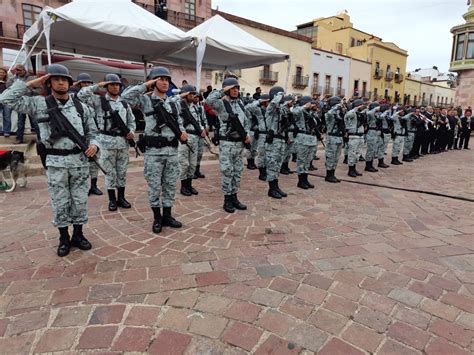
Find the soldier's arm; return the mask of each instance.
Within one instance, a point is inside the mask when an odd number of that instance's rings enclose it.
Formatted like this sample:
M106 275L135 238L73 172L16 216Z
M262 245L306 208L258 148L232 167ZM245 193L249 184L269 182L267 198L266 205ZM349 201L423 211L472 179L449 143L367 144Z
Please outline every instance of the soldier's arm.
M39 97L35 97L27 96L30 89L26 83L20 80L17 80L0 95L0 102L18 112L34 116L38 108L38 100L44 99Z
M181 132L185 132L184 121L180 113L181 111L181 107L180 102L173 98L176 96L172 96L174 97L168 97L165 102L164 106L169 113L174 115L173 109L172 109L171 105L174 105L175 108L177 113L177 121ZM179 95L178 98L179 100Z
M94 119L94 112L90 106L83 104L84 110L84 124L86 140L89 146L90 145L96 145L98 148L99 146L97 139L98 132L97 129Z
M208 96L206 100L206 102L219 116L219 118L221 118L221 114L226 111L225 110L224 103L222 102L223 92L222 90L213 90Z
M284 95L284 93L280 92L282 93L278 93L270 102L267 108L267 112L270 116L271 115L277 110Z
M96 95L93 93L98 90L99 86L97 85L92 85L90 86L81 88L79 92L77 94L78 99L84 103L96 109L101 106L100 105L100 98Z
M127 127L131 132L135 132L136 128L136 126L135 117L131 108L130 105L128 105L127 110Z
M141 85L130 86L128 87L122 92L121 97L122 99L132 106L139 106L143 111L143 106L141 100L142 95L146 93L148 87L144 84L139 84Z

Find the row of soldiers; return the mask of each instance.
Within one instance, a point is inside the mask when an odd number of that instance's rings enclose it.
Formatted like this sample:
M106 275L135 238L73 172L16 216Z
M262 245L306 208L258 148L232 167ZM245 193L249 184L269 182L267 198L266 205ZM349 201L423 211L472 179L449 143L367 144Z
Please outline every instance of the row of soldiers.
M121 79L114 74L108 74L103 82L93 85L92 80L87 74L81 74L77 81L79 91L70 95L73 80L67 68L58 64L47 66L47 75L28 82L17 82L0 95L0 102L18 111L34 116L38 119L41 136L42 158L47 169L48 185L54 216L53 224L59 229L60 237L57 255L66 256L73 246L86 251L91 248L91 243L83 236L82 227L87 221L87 193L100 194L97 185L97 167L103 168L109 200L109 210L114 211L118 208L132 208L125 196L126 174L129 156L129 147L136 145L144 155L144 174L147 182L149 203L153 213L152 231L159 234L163 227L180 228L183 224L172 216L177 178L181 180L181 193L186 196L197 195L198 191L192 186L193 176L203 177L199 165L209 129L204 109L195 87L185 84L178 95L167 97L171 81L171 72L165 67L152 68L145 83L123 89ZM230 77L223 80L222 89L210 91L205 101L217 115L218 121L213 140L219 147L219 164L224 201L223 208L228 213L248 209L238 198L243 167L244 150L248 149L248 167L259 168L259 179L268 182L268 196L279 200L288 196L279 186L279 174L289 172L288 163L293 154L296 158L298 181L297 186L302 189L315 188L307 179L319 144L326 134L326 181L336 183L341 181L334 174L343 147L349 166L349 177L361 176L356 167L365 140L367 147L365 171L374 172L373 160L378 158L378 167L386 168L384 157L389 139L393 139L392 164L400 165L399 154L403 150L403 161L410 161L418 124L427 120L418 109L397 108L393 111L389 106L355 100L348 105L338 97L330 97L322 108L311 97L305 96L298 98L286 94L282 87L273 87L268 94L245 106L239 96L240 86L236 77ZM140 109L145 116L145 130L135 143L135 122L131 107ZM28 90L45 84L52 94L45 97L31 97L26 95ZM107 90L103 97L95 94L100 87ZM72 223L74 232L70 238L68 228ZM90 175L92 188L86 187Z

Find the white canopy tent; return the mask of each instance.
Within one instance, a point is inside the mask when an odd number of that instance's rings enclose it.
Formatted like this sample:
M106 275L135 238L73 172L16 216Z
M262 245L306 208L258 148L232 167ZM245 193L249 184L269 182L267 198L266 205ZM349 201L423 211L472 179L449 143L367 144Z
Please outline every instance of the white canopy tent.
M197 49L189 47L182 50L169 56L169 60L185 65L191 66L196 63L197 87L200 87L200 75L202 69L212 69L217 70L249 68L283 61L289 59L289 55L280 51L228 21L219 15L216 15L186 33L190 36L197 38L199 44Z
M55 9L47 7L43 10L38 21L24 34L22 50L30 49L30 54L35 47L46 48L49 54L52 49L65 52L142 62L162 58L186 47L192 47L193 40L192 36L184 32L139 6L128 0L75 0L70 3Z

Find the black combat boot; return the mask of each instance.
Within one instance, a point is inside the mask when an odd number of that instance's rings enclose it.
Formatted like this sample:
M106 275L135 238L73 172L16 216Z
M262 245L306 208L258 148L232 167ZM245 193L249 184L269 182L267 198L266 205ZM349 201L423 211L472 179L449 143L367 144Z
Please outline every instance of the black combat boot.
M276 186L277 180L273 180L268 182L269 185L268 196L277 199L281 199L282 197L278 192L276 189Z
M59 244L57 250L57 254L59 257L63 257L69 254L71 246L70 242L70 238L68 232L68 227L59 227L60 236L59 239Z
M297 154L296 153L292 153L292 162L296 162L297 160Z
M188 187L188 179L183 179L185 180L181 180L181 186L180 193L185 196L191 196L192 194Z
M291 172L288 166L288 162L283 162L280 170L280 174L287 175L289 175Z
M339 183L342 181L336 177L335 174L335 169L332 170L332 175L338 184Z
M345 155L344 157L343 164L348 164L348 155Z
M254 170L258 168L256 167L254 159L250 158L248 159L247 160L247 169Z
M118 198L117 203L118 207L128 209L132 207L130 203L125 199L125 187L119 187L117 188L118 194Z
M304 178L305 182L308 187L308 188L313 189L315 186L308 181L308 173L303 174L304 176Z
M338 182L334 175L334 170L327 170L326 177L325 176L325 181L332 183L336 183Z
M313 160L311 160L310 165L308 170L310 171L314 171L318 169L317 168L313 166Z
M362 162L366 161L365 160L363 156L361 154L359 157L359 161Z
M382 158L377 160L379 161L378 163L378 167L383 168L387 168L390 166L384 163L384 158Z
M404 163L401 163L398 159L398 157L392 157L391 164L394 165L401 165Z
M276 183L276 191L283 197L287 197L287 193L283 192L280 188L279 186L279 182L277 178Z
M205 175L200 172L200 165L199 163L196 167L196 169L194 174L193 179L201 178L205 178Z
M83 232L83 226L81 225L73 225L73 233L70 244L75 247L76 247L81 250L90 250L92 247L91 243L84 237Z
M410 158L409 155L403 155L402 161L407 162L413 162L413 159Z
M357 177L356 171L355 170L355 166L349 166L348 175L350 177Z
M90 194L101 196L99 195L103 195L102 191L97 187L97 178L91 178L91 186L89 190L88 195L92 195Z
M192 178L188 178L187 180L187 184L188 190L189 191L194 195L198 195L198 191L192 186Z
M304 174L300 174L299 176L298 174L298 182L297 187L301 188L306 190L307 189L309 188L305 181L304 176Z
M232 203L234 208L238 210L246 210L247 208L247 206L243 204L238 200L237 193L231 195L232 197Z
M109 203L108 207L109 211L116 211L117 209L117 204L116 193L115 189L109 189L108 192L109 199Z
M266 181L266 169L265 167L261 167L257 169L259 169L259 175L258 179L262 181Z
M354 165L354 170L357 176L363 176L363 174L358 171L356 167L356 165Z
M171 214L171 207L163 207L162 226L168 226L172 228L180 228L182 227L182 223L173 218Z
M373 162L371 159L370 161L366 161L366 166L364 170L370 172L378 172L378 169L374 168L373 166Z
M234 213L235 212L235 208L233 204L233 196L231 195L225 195L224 198L224 203L223 208L226 212L230 213Z
M161 232L162 230L162 220L161 211L159 207L152 207L152 208L154 219L153 223L152 228L153 233L157 234Z

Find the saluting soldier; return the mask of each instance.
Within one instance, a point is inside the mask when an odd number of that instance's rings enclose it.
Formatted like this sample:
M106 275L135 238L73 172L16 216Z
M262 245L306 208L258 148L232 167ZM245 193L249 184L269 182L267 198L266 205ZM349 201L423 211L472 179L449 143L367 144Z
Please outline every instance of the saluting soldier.
M380 168L387 168L390 166L384 162L384 156L391 136L388 122L390 113L389 106L388 104L381 104L380 107L380 112L375 116L378 116L379 130L377 131L378 145L377 143L378 149L377 148L378 165L376 165Z
M344 119L345 125L349 138L347 143L348 153L347 159L349 168L348 176L353 177L362 176L362 174L357 171L356 166L361 151L365 129L366 120L364 116L365 102L361 99L357 99L352 102L351 108L353 108L345 114Z
M406 130L407 124L407 118L405 118L405 111L404 107L400 107L396 113L391 117L393 124L394 129L393 130L393 140L392 151L391 158L392 156L391 165L400 165L404 164L399 160L399 155L403 148L405 137L407 134Z
M365 171L372 172L377 172L378 170L373 165L373 160L376 155L378 151L378 145L379 141L378 137L381 133L381 130L379 120L379 116L380 106L378 102L374 102L369 105L367 113L367 120L368 130L366 136L366 141L367 147L365 159L366 162Z
M198 142L198 146L197 163L193 179L204 178L206 177L201 171L201 161L203 156L204 148L205 143L204 143L209 131L209 126L206 114L202 101L203 99L201 94L195 96L194 100L194 104L193 108L196 114L199 118L199 121L202 127L204 127L204 135L200 138Z
M69 95L68 91L73 82L72 78L67 68L59 64L51 64L46 69L46 75L28 82L17 81L0 95L0 103L8 105L18 112L29 115L38 119L41 134L42 153L46 154L45 163L47 170L48 192L50 196L53 212L53 225L59 229L60 234L57 255L63 257L69 254L71 247L76 247L82 250L91 250L91 243L83 236L83 225L88 222L88 212L87 208L88 192L87 181L89 177L89 163L87 158L96 155L98 148L98 144L95 138L97 133L92 112L87 106ZM65 132L54 127L54 119L67 120L88 148L83 152L77 145ZM27 95L30 89L41 87L44 83L51 91L51 95L44 97L37 96L33 97ZM71 239L67 228L73 224L73 234ZM52 117L53 113L59 111L59 115Z
M148 81L142 84L128 87L122 94L123 99L133 106L138 106L143 112L145 116L145 134L137 144L145 150L144 174L147 181L149 202L153 212L154 218L152 229L153 233L160 233L163 226L178 228L182 227L182 223L176 220L172 215L172 207L174 202L176 189L176 181L179 175L178 150L179 141L185 142L188 138L180 117L168 116L160 108L164 108L170 116L172 112L166 93L169 89L171 74L167 68L159 66L152 68L148 77ZM153 90L152 95L146 95L149 89ZM172 126L177 130L173 132ZM163 214L160 213L163 206Z
M341 98L334 96L328 99L329 111L325 114L327 129L326 158L326 174L325 181L333 183L338 183L342 181L335 176L335 171L340 157L343 141L347 139L347 134L344 123L344 114L341 103Z
M101 149L101 162L107 172L105 179L105 183L109 199L109 203L108 207L109 211L116 211L118 207L127 209L132 207L125 197L126 176L129 160L129 144L127 140L133 140L136 127L135 123L135 119L130 106L120 97L120 92L122 85L120 78L115 74L106 74L103 82L94 85L83 87L77 95L79 99L94 108L96 115L99 132L99 142ZM100 88L105 88L107 91L104 96L93 94ZM120 120L124 123L121 126L118 120ZM120 128L124 125L124 129Z

